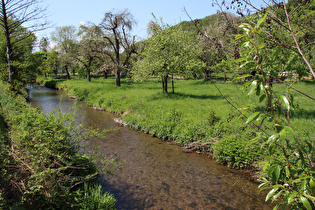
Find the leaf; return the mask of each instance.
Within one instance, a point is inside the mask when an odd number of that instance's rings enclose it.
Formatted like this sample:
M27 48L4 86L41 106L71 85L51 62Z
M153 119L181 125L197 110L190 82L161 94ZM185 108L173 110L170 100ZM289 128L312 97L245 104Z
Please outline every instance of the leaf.
M279 137L279 133L275 134L269 137L267 143L268 144L274 141Z
M308 210L312 210L312 208L309 202L305 197L301 196L300 195L300 199L304 207Z
M281 144L283 147L285 142L286 136L286 132L285 131L287 130L283 129L279 132L280 137L279 138Z
M262 19L260 19L255 28L258 28L265 20L268 14L267 11Z
M260 96L259 101L260 102L262 102L266 97L266 95L264 94Z
M261 93L262 92L265 90L262 82L260 82L257 87L256 95L259 96Z
M259 117L260 112L256 112L254 113L249 117L248 118L246 122L246 124L247 124L256 119Z
M246 58L239 58L232 61L233 62L242 62L246 60Z
M273 196L272 201L278 200L277 199L281 194L282 196L282 192L285 190L282 190L280 191L276 194Z
M265 202L266 201L267 201L275 194L273 193L277 193L275 192L279 189L278 188L274 188L273 189L272 188L266 196Z
M299 193L295 191L293 191L289 196L288 194L288 199L287 200L288 204L292 203L294 201L294 197Z
M301 150L299 148L298 153L299 151L299 156L303 164L304 165L305 165L305 161L304 156Z
M283 128L291 134L294 135L295 133L295 132L292 128L288 126L284 126Z
M305 180L304 179L301 183L301 184L300 188L302 192L305 192L306 191L306 187L307 181Z
M309 185L310 185L311 192L315 197L315 183L313 179L310 179Z
M278 167L275 167L274 171L272 173L272 179L275 184L279 179L281 171L281 167L280 166L276 166Z
M246 75L242 75L233 79L233 80L237 80L249 77L253 76L249 74L244 74Z
M291 174L290 170L288 166L285 166L286 177L289 178Z
M281 100L282 104L287 111L291 110L290 109L290 105L289 101L285 95L281 95L280 98L280 102Z
M249 88L249 92L248 95L252 95L255 91L257 86L257 82L255 79L251 84Z

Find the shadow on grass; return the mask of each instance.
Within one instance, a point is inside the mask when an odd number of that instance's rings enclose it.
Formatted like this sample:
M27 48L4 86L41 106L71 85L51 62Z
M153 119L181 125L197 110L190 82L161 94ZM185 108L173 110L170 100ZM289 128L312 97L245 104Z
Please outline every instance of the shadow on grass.
M290 112L290 119L314 119L315 117L315 110L307 110L303 108L297 108L299 109L295 109L291 111ZM258 111L263 112L265 111L265 107L260 106L258 107L253 111L257 112Z
M314 119L315 117L315 110L306 110L302 108L297 109L293 110L290 114L290 118L305 119Z
M167 99L178 100L190 98L195 99L208 99L215 100L222 99L222 96L218 95L212 95L206 94L198 95L182 93L173 93L175 94L169 93L167 94L159 93L154 95L151 98L151 100L156 100Z

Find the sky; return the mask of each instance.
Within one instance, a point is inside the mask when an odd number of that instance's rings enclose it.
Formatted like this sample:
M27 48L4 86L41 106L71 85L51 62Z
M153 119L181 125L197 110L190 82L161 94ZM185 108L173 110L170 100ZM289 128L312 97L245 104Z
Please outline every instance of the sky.
M147 37L147 23L153 19L151 12L158 18L162 18L165 23L172 25L174 25L182 21L190 20L183 10L184 6L192 19L199 19L216 13L218 8L212 6L212 0L158 0L153 1L147 0L44 0L44 5L48 6L47 13L47 18L49 22L51 22L52 27L36 34L40 38L44 36L50 37L52 31L58 26L65 26L72 25L78 27L82 23L91 22L95 24L99 24L103 18L106 12L112 11L114 9L117 11L121 11L128 9L133 16L137 23L132 32L132 35L136 35L139 40Z
M54 31L56 27L69 26L69 25L79 27L80 24L90 22L98 25L102 20L106 12L109 12L113 10L121 11L128 9L138 24L134 27L131 35L136 35L136 41L147 38L147 25L149 21L153 19L152 12L156 18L162 18L164 23L174 25L182 21L188 21L190 20L184 11L184 7L192 19L200 19L218 12L219 7L212 7L212 0L154 0L156 1L148 0L43 0L43 6L48 6L46 13L48 22L51 22L51 27L43 31L37 32L38 40L39 40L43 37L50 37L52 31ZM264 0L250 0L255 4L261 4Z

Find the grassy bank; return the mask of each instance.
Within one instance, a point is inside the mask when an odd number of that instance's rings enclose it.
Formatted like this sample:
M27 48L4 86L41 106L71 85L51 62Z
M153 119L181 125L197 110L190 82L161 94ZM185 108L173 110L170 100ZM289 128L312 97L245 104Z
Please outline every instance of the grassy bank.
M0 83L0 148L0 209L8 209L12 208L27 209L115 209L115 201L112 195L104 194L97 182L98 173L97 169L91 160L87 157L78 153L75 145L74 138L75 125L72 117L61 113L57 113L46 116L37 109L30 107L23 98L18 95L14 96L7 92L4 84Z
M216 86L210 82L205 82L201 80L175 80L175 94L162 94L161 82L156 77L144 83L135 84L126 79L122 81L122 87L115 87L113 79L101 79L94 79L89 83L82 79L63 80L58 82L57 87L62 89L79 100L85 100L89 105L93 105L121 115L126 123L132 127L161 138L174 140L187 149L211 152L217 161L234 167L241 168L249 166L255 161L261 159L266 151L261 146L261 142L252 142L255 137L254 128L245 123L246 117L240 116L239 111L233 108L229 102L231 102L237 107L245 106L251 103L242 85L230 82L215 82ZM291 122L302 138L313 138L315 127L315 111L314 102L297 92L292 92L295 98L295 108L291 113ZM294 85L298 89L314 97L315 87L312 82L302 82ZM283 92L283 86L274 83L274 89L279 92ZM266 104L261 104L254 108L249 111L265 107Z

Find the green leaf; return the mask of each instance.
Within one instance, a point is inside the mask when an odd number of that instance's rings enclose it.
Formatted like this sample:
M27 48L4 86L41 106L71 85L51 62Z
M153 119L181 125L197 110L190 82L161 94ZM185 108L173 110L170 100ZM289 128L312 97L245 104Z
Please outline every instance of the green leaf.
M304 207L308 210L312 210L312 208L308 200L309 199L304 198L306 197L300 196L300 199Z
M282 104L287 111L291 110L290 109L290 105L289 101L285 95L281 95L280 98L280 102L281 100Z
M293 191L292 193L288 195L287 200L288 204L292 203L293 202L295 197L298 193L299 192Z
M277 199L281 194L282 196L282 192L285 190L282 190L280 191L276 194L273 196L272 201L278 200Z
M257 82L255 79L251 84L249 88L249 91L248 95L250 95L254 94L255 91L257 86Z
M309 183L311 192L315 197L315 183L313 179L312 180L311 178Z
M260 19L255 28L258 28L265 20L268 14L267 11L262 19Z
M281 134L278 133L276 134L275 134L269 137L267 143L268 144L275 141L279 136Z
M279 188L275 188L271 189L267 195L266 196L265 202L266 201L267 201L275 194L278 189Z
M299 148L298 153L299 151L299 156L301 160L303 165L305 165L305 161L303 153Z
M248 118L246 122L246 124L247 124L256 119L259 117L260 112L256 112L254 113L249 117Z
M301 184L300 188L302 192L305 192L306 190L307 181L305 180L304 179L301 183Z
M285 142L286 136L286 132L285 131L287 130L283 129L279 132L280 137L279 138L281 144L283 147Z
M237 80L249 77L253 76L249 74L244 74L246 75L242 75L233 79L233 80Z
M290 170L288 166L285 167L286 177L289 178L291 174Z
M239 58L232 61L233 62L242 62L246 60L246 58Z
M274 171L272 173L272 179L275 184L279 179L281 171L281 167L280 166L276 166L278 167L275 167Z
M259 100L260 104L266 97L266 95L264 94L260 96Z

